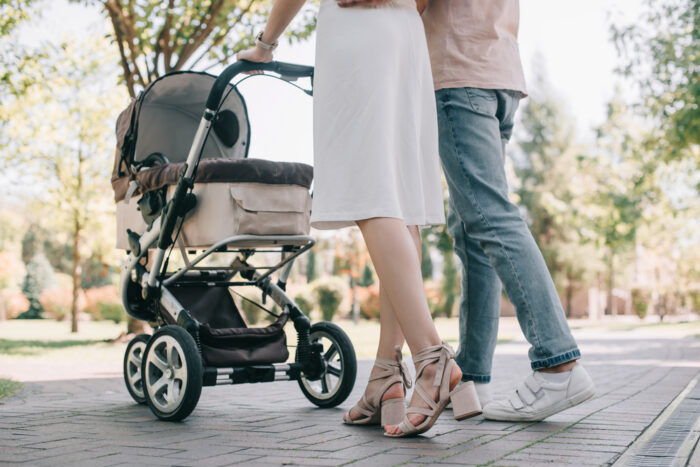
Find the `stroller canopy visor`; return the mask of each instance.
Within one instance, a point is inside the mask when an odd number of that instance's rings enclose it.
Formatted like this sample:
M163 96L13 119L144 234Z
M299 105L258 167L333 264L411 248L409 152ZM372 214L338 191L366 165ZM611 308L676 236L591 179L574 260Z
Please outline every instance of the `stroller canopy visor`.
M159 153L165 156L169 162L185 162L203 113L208 95L217 77L206 73L185 71L166 74L150 84L131 105L120 114L116 127L117 145L112 181L130 174L130 169L138 171L139 164L151 154ZM203 150L202 158L241 159L247 157L250 133L246 104L236 87L230 83Z

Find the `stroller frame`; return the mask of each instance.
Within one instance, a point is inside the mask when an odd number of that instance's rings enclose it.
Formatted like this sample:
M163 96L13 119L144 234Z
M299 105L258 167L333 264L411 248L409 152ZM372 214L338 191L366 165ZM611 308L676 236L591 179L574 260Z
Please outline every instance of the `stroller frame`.
M312 326L310 320L286 293L286 284L295 259L314 246L315 240L307 235L237 235L222 239L191 259L192 249L178 244L185 266L167 274L166 252L177 244L179 229L187 213L196 205L196 197L192 190L202 152L228 83L239 73L257 70L274 72L289 82L301 77L313 78L313 67L278 62L260 63L238 61L226 68L216 80L209 94L205 109L174 192L161 214L141 236L129 231L129 255L122 268L120 279L122 301L128 313L136 318L156 323L158 329L153 336L139 335L128 345L124 360L125 382L132 397L139 403L147 402L154 414L163 420L180 420L188 416L196 406L202 386L296 380L307 398L319 407L333 407L344 401L352 390L356 374L356 361L353 346L343 331L333 324L321 322ZM291 363L221 367L202 366L200 324L171 291L172 287L203 286L247 286L259 288L263 297L270 297L293 322L297 335L296 360ZM187 369L186 382L179 389L177 404L170 404L168 400L173 394L162 395L160 403L149 388L146 375L150 349L157 345L167 346L168 359L172 348L179 353L180 364ZM280 260L271 266L254 266L247 260L257 252L280 253ZM236 254L228 266L199 266L205 259L217 254ZM169 375L171 381L177 370L169 360L161 379ZM330 358L341 358L340 369L330 363ZM324 337L332 343L326 351L321 342ZM331 375L339 379L331 389ZM277 282L271 275L279 271Z

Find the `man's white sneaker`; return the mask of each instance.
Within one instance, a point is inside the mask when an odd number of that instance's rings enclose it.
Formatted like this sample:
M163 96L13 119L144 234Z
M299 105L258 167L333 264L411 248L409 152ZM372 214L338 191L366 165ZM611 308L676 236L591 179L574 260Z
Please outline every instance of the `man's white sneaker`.
M578 364L572 368L570 376L564 382L556 383L548 380L539 372L535 371L505 399L494 400L484 406L483 411L483 417L490 420L509 421L539 421L591 398L595 393L595 387L592 380L582 365Z
M480 401L482 407L491 402L493 398L491 393L490 384L488 383L475 383L475 388Z

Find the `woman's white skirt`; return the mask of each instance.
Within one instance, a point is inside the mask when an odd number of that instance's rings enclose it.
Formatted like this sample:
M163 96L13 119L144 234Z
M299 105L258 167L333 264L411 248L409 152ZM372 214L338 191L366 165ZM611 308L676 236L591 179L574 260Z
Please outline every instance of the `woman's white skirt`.
M428 51L422 22L415 8L400 6L376 8L339 8L334 0L322 0L318 17L314 93L314 188L311 219L311 225L318 229L332 229L355 225L356 220L378 217L402 218L407 225L423 226L444 223L444 210L439 163L436 107Z

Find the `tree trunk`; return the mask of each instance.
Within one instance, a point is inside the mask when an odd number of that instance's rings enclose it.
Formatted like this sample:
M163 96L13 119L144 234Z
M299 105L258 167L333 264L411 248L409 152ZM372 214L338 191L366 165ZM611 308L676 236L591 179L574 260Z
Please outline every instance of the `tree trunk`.
M352 299L352 319L354 324L358 324L360 311L359 303L357 299L356 286L356 282L352 276L350 278L350 283Z
M571 276L571 271L567 269L567 284L565 293L566 295L566 317L571 317L572 313L572 308L573 286L573 280Z
M81 271L80 260L80 251L79 253L81 226L79 220L75 218L74 222L73 243L73 256L72 279L73 286L71 308L71 333L78 333L78 311L77 307L78 303L78 296L80 288Z
M614 267L614 258L612 250L611 250L608 263L608 270L607 305L607 309L608 313L614 316L617 315L617 311L614 298L613 292L615 283L614 280L614 276L615 272Z

